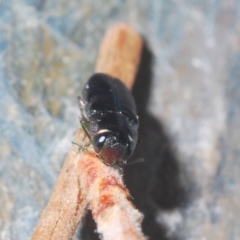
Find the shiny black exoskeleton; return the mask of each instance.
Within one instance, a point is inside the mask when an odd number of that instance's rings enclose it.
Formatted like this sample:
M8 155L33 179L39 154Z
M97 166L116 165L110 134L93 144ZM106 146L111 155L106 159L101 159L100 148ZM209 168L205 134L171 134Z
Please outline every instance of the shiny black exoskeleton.
M78 97L81 111L80 121L93 146L95 151L105 164L110 165L122 165L127 163L127 159L131 156L136 146L138 135L138 117L136 112L136 108L134 100L130 92L122 82L105 74L94 74L88 81L84 87L82 97Z

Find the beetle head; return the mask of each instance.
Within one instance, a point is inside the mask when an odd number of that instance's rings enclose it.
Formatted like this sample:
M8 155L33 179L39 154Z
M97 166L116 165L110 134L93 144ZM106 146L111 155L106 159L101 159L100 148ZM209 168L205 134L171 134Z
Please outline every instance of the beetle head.
M116 164L121 165L125 164L127 159L132 155L133 149L130 139L127 135L121 132L116 132L108 130L106 131L101 131L97 134L95 136L92 141L94 149L103 160L104 163L108 165L112 165Z

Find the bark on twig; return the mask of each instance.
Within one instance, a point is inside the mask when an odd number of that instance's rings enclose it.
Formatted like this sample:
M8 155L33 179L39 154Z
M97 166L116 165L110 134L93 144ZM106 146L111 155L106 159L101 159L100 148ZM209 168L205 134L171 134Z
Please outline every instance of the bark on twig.
M93 217L97 224L97 231L101 234L103 239L108 240L112 239L117 240L140 240L144 238L141 232L140 224L143 216L139 213L128 199L130 196L122 181L122 177L118 170L111 167L107 167L106 165L89 154L84 153L79 158L79 171L81 178L80 185L87 197Z
M77 146L73 145L68 154L65 161L60 173L53 192L47 206L44 211L34 232L31 239L34 240L49 240L47 239L56 240L64 240L71 239L79 222L83 216L85 212L87 205L87 200L80 187L78 163L77 159L79 155ZM79 142L82 138L83 134L81 130L78 130L75 136L74 141Z
M96 65L96 72L106 73L121 80L130 90L134 83L135 77L140 59L142 47L142 38L130 27L123 23L119 23L112 26L106 34L104 39L100 48L98 59Z
M116 239L123 240L145 239L141 231L140 224L142 216L135 208L128 199L129 194L122 181L122 177L118 170L103 164L99 158L94 154L84 151L79 152L77 146L72 146L61 171L51 197L32 236L32 240L48 239L55 240L64 240L71 239L78 224L84 214L88 206L92 211L93 217L97 224L97 230L105 240ZM132 87L140 58L141 54L142 42L141 37L130 27L122 23L112 26L107 33L100 48L99 56L96 67L96 72L105 73L120 79L126 84L128 88ZM80 142L82 139L82 130L78 130L75 135L74 142Z

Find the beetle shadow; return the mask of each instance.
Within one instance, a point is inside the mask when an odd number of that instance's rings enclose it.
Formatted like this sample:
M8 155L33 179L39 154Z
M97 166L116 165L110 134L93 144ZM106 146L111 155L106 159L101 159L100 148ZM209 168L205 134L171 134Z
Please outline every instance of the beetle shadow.
M189 197L186 190L181 183L180 176L180 163L177 158L170 139L167 135L163 126L160 121L153 117L147 110L151 92L152 74L153 56L145 40L138 72L136 78L135 84L133 88L133 95L136 103L140 121L139 134L139 138L140 142L130 160L130 162L142 157L145 162L127 165L124 169L124 181L132 197L134 205L142 212L144 216L142 224L142 228L145 235L151 240L172 240L172 238L167 236L167 230L164 226L157 222L157 216L160 211L169 211L181 208L185 206ZM89 240L95 240L100 239L98 235L94 230L97 226L92 219L90 211L85 217L80 239Z
M149 49L145 40L140 64L133 90L133 95L136 103L140 121L139 134L139 143L132 158L133 160L140 157L145 159L144 163L133 164L125 167L124 176L125 183L133 198L133 202L136 206L144 215L142 226L144 234L152 240L169 240L173 238L167 237L167 229L156 220L160 211L169 211L179 209L186 206L188 197L187 191L184 187L180 178L181 170L179 161L173 147L171 140L167 135L165 130L161 122L150 114L147 109L151 91L153 55ZM185 175L187 182L189 180Z

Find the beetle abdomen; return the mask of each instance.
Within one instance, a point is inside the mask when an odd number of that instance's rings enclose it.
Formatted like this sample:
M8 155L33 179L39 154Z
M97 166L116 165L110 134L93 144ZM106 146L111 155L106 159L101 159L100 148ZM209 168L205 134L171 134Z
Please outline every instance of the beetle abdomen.
M86 114L90 117L91 115L110 112L118 112L123 114L132 121L136 124L138 124L135 102L130 92L122 82L116 79L104 74L94 74L89 80L86 85L83 92L83 100L87 103L85 108Z

